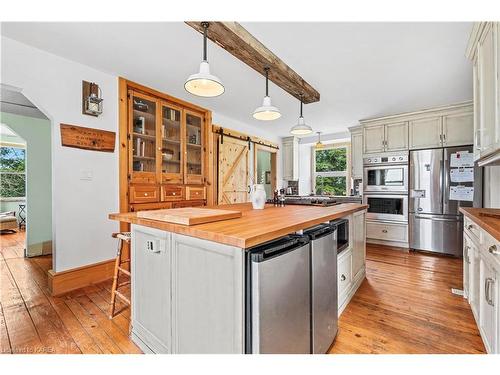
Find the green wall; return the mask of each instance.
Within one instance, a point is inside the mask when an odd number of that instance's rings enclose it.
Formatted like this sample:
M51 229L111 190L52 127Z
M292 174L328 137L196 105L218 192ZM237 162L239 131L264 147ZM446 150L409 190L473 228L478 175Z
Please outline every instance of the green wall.
M26 166L27 180L26 193L27 215L27 254L32 256L51 253L52 247L52 186L51 163L51 125L48 120L22 116L0 112L0 121L6 125L26 141ZM20 202L15 202L17 207ZM4 206L2 203L2 212Z

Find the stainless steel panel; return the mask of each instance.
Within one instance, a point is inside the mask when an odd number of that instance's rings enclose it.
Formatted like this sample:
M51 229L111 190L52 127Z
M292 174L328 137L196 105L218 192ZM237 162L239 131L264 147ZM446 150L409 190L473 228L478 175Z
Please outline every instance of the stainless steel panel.
M444 177L443 192L444 196L443 203L443 213L450 215L459 215L459 207L472 207L473 203L474 202L449 200L449 196L450 186L460 185L469 186L475 186L475 195L480 194L481 185L479 180L477 188L475 182L466 182L454 183L450 181L450 161L452 153L456 153L462 151L469 151L470 153L474 152L472 146L466 146L464 147L460 147L444 148Z
M373 212L373 207L368 207L367 211L366 218L370 220L383 220L404 222L407 223L408 221L408 195L386 194L363 194L363 204L369 204L370 198L397 199L402 201L402 215L385 213Z
M252 262L252 353L290 353L301 354L310 353L310 281L309 244L289 252L260 262Z
M443 149L429 149L431 150L410 151L409 192L409 211L421 214L442 214L443 208L443 202L442 187L443 181L442 177L443 159Z
M312 319L311 323L312 331L312 353L319 354L325 354L333 342L337 332L338 317L337 284L337 264L336 231L328 235L312 241L311 246L311 299Z
M463 240L463 222L460 216L430 215L410 213L409 219L410 233L410 248L417 250L422 250L453 255L459 257L462 255Z

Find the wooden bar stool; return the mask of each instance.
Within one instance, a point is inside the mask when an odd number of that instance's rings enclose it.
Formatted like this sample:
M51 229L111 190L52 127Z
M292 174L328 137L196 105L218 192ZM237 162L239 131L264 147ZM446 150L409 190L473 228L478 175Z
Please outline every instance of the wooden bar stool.
M130 285L131 281L130 280L131 274L128 270L123 267L126 263L130 265L130 259L122 259L123 253L123 246L124 242L130 245L131 237L130 232L120 232L118 233L113 233L112 236L114 238L118 238L118 247L117 254L115 262L113 281L111 293L111 302L109 318L111 319L122 311L127 307L131 305L130 299L123 294L118 289L125 286ZM116 312L116 297L125 302L126 306ZM121 283L119 282L120 272L128 276L129 280Z

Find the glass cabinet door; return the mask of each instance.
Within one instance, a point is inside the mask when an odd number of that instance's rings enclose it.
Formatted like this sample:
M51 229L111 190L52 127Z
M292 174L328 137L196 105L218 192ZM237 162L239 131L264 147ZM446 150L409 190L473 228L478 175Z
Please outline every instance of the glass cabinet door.
M156 182L157 147L156 143L157 137L157 127L156 123L157 117L157 105L155 100L144 95L132 92L130 96L129 108L131 152L130 162L131 178L132 182Z
M161 110L162 115L161 120L160 130L162 146L161 147L161 181L164 183L183 183L182 168L183 155L182 148L182 128L181 123L182 117L182 113L181 109L167 103L162 103Z
M204 139L203 124L203 116L194 112L186 111L185 120L185 134L186 156L185 167L186 165L185 176L185 183L192 184L203 184L203 151Z

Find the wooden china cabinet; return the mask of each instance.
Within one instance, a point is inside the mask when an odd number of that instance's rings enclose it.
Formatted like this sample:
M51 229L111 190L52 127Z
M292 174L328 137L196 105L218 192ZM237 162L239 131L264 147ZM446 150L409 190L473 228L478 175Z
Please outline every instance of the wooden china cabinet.
M210 131L211 119L211 112L205 109L127 80L119 78L120 104L120 208L121 212L163 208L198 206L206 205L212 199L211 182L210 176L213 151L210 146L212 135Z

